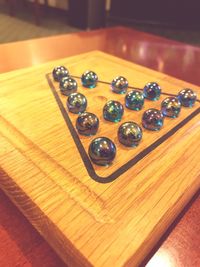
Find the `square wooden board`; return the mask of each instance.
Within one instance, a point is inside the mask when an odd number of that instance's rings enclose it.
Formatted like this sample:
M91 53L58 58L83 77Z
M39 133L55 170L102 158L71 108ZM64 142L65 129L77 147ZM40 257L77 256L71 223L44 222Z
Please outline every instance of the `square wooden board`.
M159 132L154 133L144 130L144 139L137 149L128 150L117 144L118 154L111 167L99 167L92 165L97 175L106 178L124 165L147 147L179 125L167 138L139 160L117 176L111 183L99 183L92 178L86 167L81 155L53 93L56 92L64 107L66 99L60 95L57 84L53 81L50 73L56 65L65 65L72 75L79 76L87 69L91 69L97 73L100 80L110 82L114 77L121 75L127 77L130 85L141 88L149 81L155 81L159 83L165 93L176 94L183 88L189 87L198 92L199 87L98 51L52 62L39 66L0 75L1 90L0 95L0 136L1 140L0 161L1 167L0 186L16 204L30 221L69 266L93 266L97 267L124 266L137 266L142 261L184 206L200 186L199 143L200 138L199 102L192 108L183 108L178 119L166 119L163 129ZM89 99L88 109L95 108L94 102L99 106L111 96L108 84L99 83L97 88L99 92L81 88ZM113 126L104 122L100 113L101 109L96 109L102 123L101 133L107 134L117 143L116 132L120 123ZM132 117L140 123L142 112L147 108L153 105L159 109L160 102L152 103L146 100L144 109ZM90 139L79 136L86 152ZM125 109L124 121L131 116ZM70 120L75 124L75 117L69 114ZM54 92L50 86L54 86ZM166 96L162 95L161 100Z

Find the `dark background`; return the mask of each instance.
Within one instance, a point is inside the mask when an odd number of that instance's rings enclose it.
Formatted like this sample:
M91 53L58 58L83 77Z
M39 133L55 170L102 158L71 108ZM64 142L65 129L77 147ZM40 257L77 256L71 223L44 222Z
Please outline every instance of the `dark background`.
M115 18L121 21L131 21L129 20L138 21L149 21L147 22L162 24L186 27L196 27L200 28L200 0L113 0L111 4L111 8L110 15Z

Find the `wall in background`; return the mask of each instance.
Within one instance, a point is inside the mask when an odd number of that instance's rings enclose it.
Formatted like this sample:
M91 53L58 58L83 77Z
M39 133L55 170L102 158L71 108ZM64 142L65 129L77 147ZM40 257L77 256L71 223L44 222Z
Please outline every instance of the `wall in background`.
M63 9L67 9L68 7L68 0L48 0L49 5L55 7Z
M64 9L68 9L68 0L48 0L48 2L50 6L59 8ZM106 10L109 10L110 8L111 0L106 0ZM41 0L38 2L43 3L44 3L44 0ZM30 1L32 0L28 0Z
M49 7L50 6L55 7L63 9L68 9L68 0L48 0ZM44 4L44 0L39 0L39 3ZM33 0L28 0L31 2L33 2Z
M173 27L177 27L186 28L191 27L200 28L200 18L199 14L200 6L200 0L169 0L165 1L157 0L113 0L111 5L110 14L114 18L121 23L122 21L131 23L131 19L133 23L136 21L144 23L167 25Z

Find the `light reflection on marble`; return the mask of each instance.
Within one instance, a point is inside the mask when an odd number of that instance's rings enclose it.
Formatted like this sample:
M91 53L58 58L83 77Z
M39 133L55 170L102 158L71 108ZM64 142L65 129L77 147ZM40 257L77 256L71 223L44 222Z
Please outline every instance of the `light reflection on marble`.
M181 103L182 106L187 107L193 107L196 101L197 97L197 94L191 89L187 88L182 90L178 93L178 98Z
M105 104L105 105L103 109L103 116L105 120L113 122L117 122L121 121L124 111L124 109L121 103L117 101L111 100Z
M88 70L86 71L82 74L81 81L83 86L87 88L92 88L96 87L98 81L98 77L96 73L92 71Z
M87 106L87 100L85 96L83 94L79 93L74 93L70 94L67 100L67 106L69 111L73 113L77 114L81 113L85 111Z

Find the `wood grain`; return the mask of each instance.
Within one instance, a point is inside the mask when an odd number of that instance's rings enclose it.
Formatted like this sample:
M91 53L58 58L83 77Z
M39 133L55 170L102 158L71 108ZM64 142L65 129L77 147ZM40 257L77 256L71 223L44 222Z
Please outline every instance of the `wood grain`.
M142 86L148 81L153 79L158 81L162 87L176 93L183 87L199 88L195 86L168 76L113 57L100 52L92 52L83 55L50 63L36 67L1 75L1 112L2 116L0 120L2 151L0 155L1 168L8 176L1 176L0 183L2 187L38 230L42 234L69 266L116 266L137 266L143 259L176 215L199 187L198 143L200 129L198 116L194 118L150 154L118 178L115 182L108 184L100 184L94 181L89 177L68 129L65 124L45 77L46 73L50 72L55 65L65 64L75 76L91 66L103 80L109 81L123 70L133 86ZM188 114L198 107L198 103L193 109L188 109ZM185 111L180 115L185 116ZM106 70L103 66L107 66Z

